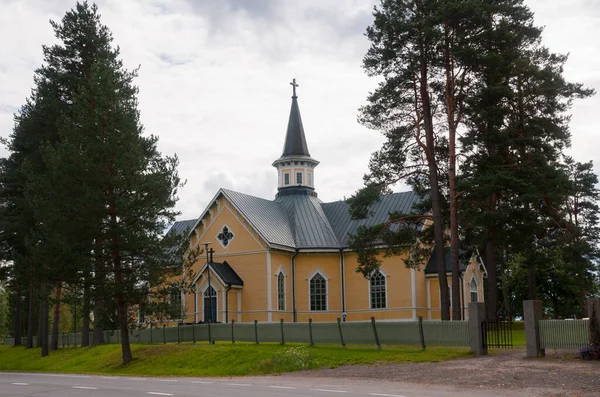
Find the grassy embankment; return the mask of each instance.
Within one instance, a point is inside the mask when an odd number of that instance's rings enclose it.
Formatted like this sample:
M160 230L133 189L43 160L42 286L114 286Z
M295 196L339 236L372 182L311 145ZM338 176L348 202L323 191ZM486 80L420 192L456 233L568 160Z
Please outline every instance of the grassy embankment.
M371 347L353 346L343 349L338 346L315 346L264 344L259 345L247 344L226 345L222 344L211 345L203 344L171 344L163 345L133 344L132 348L135 359L131 364L125 367L121 366L121 352L120 345L106 345L89 348L63 348L53 352L46 358L40 358L40 349L27 350L21 347L0 347L0 371L52 372L125 375L168 376L239 376L289 372L298 370L354 364L425 362L435 362L469 356L469 351L464 349L446 349L428 348L425 352L415 348L385 347L381 351Z

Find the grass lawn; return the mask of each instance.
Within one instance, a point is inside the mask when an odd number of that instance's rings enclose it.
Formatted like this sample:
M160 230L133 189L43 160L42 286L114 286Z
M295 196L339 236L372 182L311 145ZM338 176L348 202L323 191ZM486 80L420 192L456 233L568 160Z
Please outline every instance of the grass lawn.
M164 345L132 344L134 361L126 367L121 366L121 345L106 345L88 348L61 348L44 358L40 358L40 348L27 350L21 347L0 346L0 371L52 372L127 375L166 376L233 376L256 375L287 372L324 367L334 367L350 364L399 363L416 362L437 362L472 355L468 350L433 348L422 351L413 347L384 347L381 351L370 347L352 346L343 349L338 346L322 346L308 347L304 345L252 344L237 344L233 346L224 344L170 344Z
M512 334L513 346L516 347L522 347L526 346L525 338L524 323L522 322L514 322L512 326Z

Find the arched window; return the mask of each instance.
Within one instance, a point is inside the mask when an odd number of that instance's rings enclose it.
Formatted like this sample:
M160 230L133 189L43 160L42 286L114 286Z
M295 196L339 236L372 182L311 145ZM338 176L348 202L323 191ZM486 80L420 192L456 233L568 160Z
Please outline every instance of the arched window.
M471 278L470 285L470 296L471 302L478 302L478 285L475 277L474 276Z
M370 282L370 305L371 309L379 309L387 307L386 292L386 279L384 275L378 270L371 275L369 282Z
M206 322L210 321L215 323L217 320L217 293L215 289L211 286L205 289L203 294L204 300L203 304L204 314L204 321Z
M327 311L327 281L320 272L316 272L309 281L310 303L310 311Z
M285 276L282 271L277 276L277 302L278 310L281 311L285 311Z

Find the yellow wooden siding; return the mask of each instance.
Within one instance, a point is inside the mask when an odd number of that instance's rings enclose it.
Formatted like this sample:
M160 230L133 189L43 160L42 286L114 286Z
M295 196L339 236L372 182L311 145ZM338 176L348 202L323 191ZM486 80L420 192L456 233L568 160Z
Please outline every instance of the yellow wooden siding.
M341 316L341 295L340 272L340 258L339 253L304 254L300 253L295 259L296 275L296 297L297 321L301 322L306 321L311 318L315 321L332 321ZM308 278L318 267L329 279L327 283L327 311L323 312L317 311L310 311L309 302L309 282Z
M292 296L292 286L291 257L293 253L282 252L278 251L271 251L271 274L270 281L272 286L271 290L272 312L272 317L273 321L278 321L283 318L287 322L291 322L293 319ZM277 281L277 276L281 268L283 268L285 275L285 310L283 311L278 310Z

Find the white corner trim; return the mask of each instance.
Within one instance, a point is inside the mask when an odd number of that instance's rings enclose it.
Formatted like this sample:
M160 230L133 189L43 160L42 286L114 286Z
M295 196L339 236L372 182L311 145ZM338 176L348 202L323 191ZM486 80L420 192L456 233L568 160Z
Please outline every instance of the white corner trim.
M317 274L319 274L324 277L324 279L328 282L330 279L327 275L320 267L316 267L314 271L306 278L306 280L310 280Z
M271 250L267 248L267 254L266 269L267 275L266 279L267 285L267 304L268 318L268 322L272 322L272 287L273 281L271 277L272 272L271 269Z
M228 309L225 307L225 303L227 300L226 295L228 292L226 288L224 288L220 291L222 292L221 315L221 322L225 323L225 311ZM219 312L217 312L217 319L219 316Z
M414 267L411 267L411 293L412 305L413 309L412 310L412 315L414 321L417 317L416 304L416 276Z
M426 282L427 303L428 314L428 318L430 321L432 317L431 310L431 292L430 283L431 279L427 279Z
M488 276L488 272L483 260L480 253L479 252L478 248L475 248L477 256L477 258L480 264L483 269L484 276L483 277L487 278Z
M238 307L237 305L238 317L238 322L242 322L242 295L241 290L238 290L237 293L237 299Z

